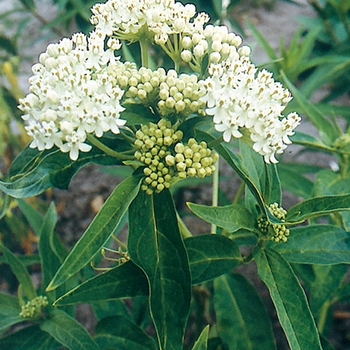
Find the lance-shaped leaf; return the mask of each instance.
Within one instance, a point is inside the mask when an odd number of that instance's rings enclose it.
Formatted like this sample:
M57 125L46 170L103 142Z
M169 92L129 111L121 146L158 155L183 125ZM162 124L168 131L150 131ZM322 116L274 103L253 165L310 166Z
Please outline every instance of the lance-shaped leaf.
M185 245L188 254L192 279L192 284L202 283L215 278L229 271L239 265L239 264L242 259L238 246L229 238L218 235L208 234L206 235L201 235L190 237L184 240Z
M142 295L148 295L148 283L146 277L140 268L135 265L132 261L128 262L113 268L86 281L68 292L56 300L55 305L65 305L88 302L136 297ZM202 283L215 278L224 273L228 272L239 264L241 257L240 252L236 244L230 239L224 236L208 234L186 238L184 242L188 255L190 268L192 279L192 284Z
M208 348L209 329L209 325L207 325L203 330L192 348L192 350L207 350Z
M0 349L23 350L56 350L60 348L60 344L47 333L41 330L38 325L27 327L21 329L16 332L12 333L6 337L0 339Z
M121 265L111 269L92 278L81 284L56 300L55 305L65 305L74 304L80 302L89 302L134 297L148 294L148 286L146 277L140 268L135 265L131 260Z
M319 216L326 215L330 213L345 210L350 210L350 194L343 195L337 195L317 197L312 198L299 203L288 210L285 220L290 223L299 223L311 218Z
M225 343L229 344L230 349L237 350L241 349L250 350L272 350L276 348L271 322L263 303L254 287L241 275L237 274L229 275L225 274L214 280L214 305L217 323L217 330L220 337Z
M47 288L48 291L54 289L63 283L91 261L100 250L119 224L126 212L130 204L135 197L139 189L141 179L136 176L131 176L119 184L108 198L99 212L95 217L83 235L73 248Z
M50 187L54 187L62 189L67 189L71 180L78 170L87 164L92 162L103 165L112 165L121 164L120 160L109 156L102 152L98 149L93 147L91 151L87 153L81 152L78 159L75 162L70 159L68 153L62 153L59 149L55 148L47 151L39 151L31 149L27 147L16 158L9 171L10 177L10 181L0 181L0 189L9 195L16 198L23 198L38 195Z
M301 109L308 117L311 121L317 128L319 130L322 141L328 145L332 144L336 138L340 136L339 132L329 120L319 111L317 107L307 100L303 94L290 82L283 71L280 72L288 88L291 92L295 100L298 104Z
M290 229L290 235L287 242L281 244L275 243L271 243L272 248L279 252L288 261L292 263L309 264L321 264L328 265L335 264L350 263L350 233L342 229L342 228L330 225L311 225L300 227Z
M2 333L8 328L12 325L21 322L25 321L24 320L23 318L18 315L21 311L18 300L16 297L3 293L0 292L0 334Z
M96 326L96 342L100 347L101 350L106 349L131 350L156 350L157 348L152 338L151 338L136 324L126 317L121 315L116 316L112 316L102 319Z
M36 298L36 292L31 278L27 269L17 256L15 255L9 250L0 242L0 250L3 252L4 256L12 271L15 275L19 283L22 285L23 291L29 300Z
M255 232L258 230L255 218L253 216L246 208L238 204L223 206L214 207L210 206L201 205L193 203L188 203L188 206L193 213L205 221L216 225L231 233L237 232L239 230L246 230L251 232Z
M95 350L99 350L99 347L83 326L77 321L64 312L57 309L53 309L50 313L48 317L40 324L40 329L48 333L53 338L58 342L63 345L70 350L84 350L88 349Z
M128 251L132 261L142 269L146 275L149 283L149 299L151 315L156 328L160 348L165 350L182 348L183 336L191 299L191 279L186 251L179 231L175 209L169 190L163 190L162 192L151 196L141 190L129 208L129 226Z
M196 130L196 134L198 138L205 141L212 147L221 155L237 174L244 182L252 193L262 211L268 216L265 204L262 196L255 184L250 178L247 171L244 166L241 159L234 153L224 144L218 143L214 137L207 133L200 130Z
M279 320L292 350L299 350L322 349L317 329L304 292L297 278L288 262L278 253L274 250L257 247L253 252L258 269L258 273L261 279L267 286L276 309Z

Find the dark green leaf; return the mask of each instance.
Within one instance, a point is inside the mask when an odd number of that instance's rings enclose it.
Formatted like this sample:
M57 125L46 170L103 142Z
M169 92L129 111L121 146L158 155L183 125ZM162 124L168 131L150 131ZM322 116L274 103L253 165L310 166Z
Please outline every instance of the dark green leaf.
M18 315L21 311L18 300L16 297L3 293L0 292L0 334L4 332L7 328L14 324L21 322L25 321L24 320L23 318Z
M86 281L59 298L55 303L55 305L66 305L78 303L106 300L134 297L148 294L148 286L146 277L140 268L138 267L130 261L113 268Z
M52 290L59 286L72 276L92 260L95 255L99 252L107 240L118 226L126 212L130 204L138 192L141 180L136 176L131 176L118 185L106 201L101 209L77 243L73 248L63 264L47 288L47 290Z
M194 214L207 222L214 224L222 228L231 233L243 229L248 231L255 232L258 230L255 219L251 213L244 207L238 204L216 207L201 205L193 203L188 203L188 206Z
M54 253L51 248L50 241L50 236L54 234L54 229L57 222L57 215L54 204L52 203L49 208L44 218L42 226L40 231L39 250L41 259L42 273L42 292L43 292L61 265L60 261ZM55 292L53 291L47 295L52 301L56 299Z
M279 244L272 243L274 249L280 253L288 261L292 263L317 264L329 265L333 264L350 263L350 237L349 233L339 227L328 225L313 225L309 226L304 226L290 229L290 235L287 242Z
M53 309L50 314L40 325L40 329L48 333L53 338L58 342L66 347L70 350L84 350L88 349L95 350L99 350L98 346L92 338L84 327L77 321L64 312L57 309Z
M43 223L43 216L36 210L27 202L26 201L21 199L17 199L18 206L22 212L29 223L34 232L39 236L40 234L41 227Z
M299 196L305 199L309 198L311 195L313 186L313 182L306 177L301 174L300 169L294 167L294 164L286 163L281 163L277 166L283 188L298 196Z
M107 349L130 350L156 350L156 346L153 340L136 324L129 319L121 315L113 316L102 319L96 326L96 335L97 333L96 341L99 345L101 350Z
M239 265L242 258L238 246L230 239L226 237L218 235L209 234L207 235L201 235L193 237L190 237L184 240L185 245L188 254L192 279L193 284L201 283L213 279L218 276L229 271Z
M78 170L87 164L92 162L104 165L111 165L122 164L119 160L109 156L94 147L90 152L86 153L81 152L77 161L72 161L69 157L68 153L63 153L57 148L42 152L27 147L20 153L13 163L9 171L10 175L10 181L0 181L0 189L11 196L18 198L23 198L37 195L51 187L56 187L62 189L67 189L72 178Z
M350 210L350 194L346 194L344 195L339 195L316 197L306 200L294 206L288 210L286 217L286 221L292 223L302 222L305 220L315 217L320 216L339 211L346 210Z
M230 349L235 350L245 349L246 350L257 350L264 349L269 350L276 349L271 323L263 303L254 287L241 275L236 274L224 275L214 280L214 305L217 322L217 330L219 335L223 341L230 345Z
M160 347L165 350L170 349L178 349L182 347L182 341L191 299L191 278L186 251L180 235L174 205L169 191L164 189L161 193L150 196L141 190L130 206L129 213L129 226L128 251L132 261L142 269L147 277L150 289L150 309L152 318L156 328Z
M300 284L291 267L278 252L268 249L255 248L253 252L258 269L258 274L269 290L272 299L277 311L278 318L287 338L291 349L309 350L312 349L322 349L315 323L307 302L305 294Z
M29 327L23 328L16 332L11 334L4 338L0 340L0 348L5 350L9 349L14 350L56 350L61 348L60 344L55 341L49 334L40 330L39 326L31 326Z
M31 278L27 269L19 259L9 250L0 242L0 250L3 252L4 256L12 271L15 275L18 281L23 287L23 291L29 300L36 298L36 292Z

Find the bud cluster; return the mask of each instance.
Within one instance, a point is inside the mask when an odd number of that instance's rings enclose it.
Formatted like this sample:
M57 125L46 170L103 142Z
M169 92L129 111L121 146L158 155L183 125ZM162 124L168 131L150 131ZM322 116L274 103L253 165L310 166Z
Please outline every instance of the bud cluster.
M48 305L48 301L46 296L39 296L27 302L26 304L21 307L21 311L19 315L20 317L27 318L32 318L39 314L41 310L41 308L46 306Z
M138 71L131 63L129 68L119 67L124 70L117 73L118 85L124 90L126 90L125 96L129 102L136 103L141 103L146 106L150 106L158 111L161 116L169 116L176 114L183 118L194 113L204 114L205 102L199 99L207 93L198 82L198 78L195 74L190 75L184 74L178 75L176 71L172 69L167 72L162 68L153 71L142 66Z
M278 242L283 241L281 242L286 242L288 237L290 233L289 229L283 224L285 221L285 217L287 213L282 207L279 207L277 203L272 203L268 208L271 214L273 215L282 222L281 224L275 224L270 222L264 218L258 219L258 227L262 233L268 233L270 226L273 230L270 230L271 236L271 240Z
M138 149L134 155L136 159L145 164L143 171L145 177L141 188L149 194L161 192L165 188L169 188L172 180L175 178L198 177L202 178L211 175L215 170L214 164L217 159L217 154L208 149L206 142L197 142L194 138L189 139L187 145L181 142L183 135L182 131L178 130L171 122L162 118L157 124L151 123L144 125L136 133L136 138L135 145Z

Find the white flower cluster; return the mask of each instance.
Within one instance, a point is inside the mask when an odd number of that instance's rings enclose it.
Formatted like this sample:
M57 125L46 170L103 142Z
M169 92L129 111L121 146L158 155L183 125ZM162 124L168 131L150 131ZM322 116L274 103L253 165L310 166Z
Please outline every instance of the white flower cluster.
M207 94L203 99L207 104L206 114L212 115L216 130L222 132L224 141L229 142L231 137L241 138L244 132L248 132L253 144L253 149L262 155L267 163L276 163L275 153L280 154L291 142L288 137L294 134L294 129L300 124L300 117L295 113L291 113L285 118L282 113L291 98L289 91L283 88L281 83L273 81L272 74L265 70L260 71L252 64L247 56L242 55L238 60L229 59L219 64L212 64L209 69L210 77L204 81L204 85L207 90Z
M26 129L29 135L34 137L30 147L42 150L51 148L55 145L60 148L62 152L69 152L70 158L75 161L78 157L79 151L88 152L92 147L85 142L88 133L101 137L103 133L110 130L114 133L120 133L119 129L126 122L118 117L124 109L119 103L124 93L116 83L115 75L110 73L121 64L114 55L114 51L120 47L119 41L115 39L109 39L107 43L108 49L104 50L105 40L104 35L98 32L93 32L88 38L84 35L79 33L74 35L71 39L65 38L57 44L50 44L47 48L46 52L40 55L39 61L32 69L34 75L30 78L30 93L25 98L20 100L20 108L24 113L23 118L27 123Z
M170 34L191 32L195 31L202 30L204 25L209 19L208 15L201 13L193 20L193 18L196 14L196 7L192 4L183 5L182 3L171 0L122 0L110 0L105 3L100 3L93 6L92 11L93 15L91 21L97 30L104 32L108 36L114 35L120 39L132 41L136 41L145 38L154 40L158 45L167 41Z

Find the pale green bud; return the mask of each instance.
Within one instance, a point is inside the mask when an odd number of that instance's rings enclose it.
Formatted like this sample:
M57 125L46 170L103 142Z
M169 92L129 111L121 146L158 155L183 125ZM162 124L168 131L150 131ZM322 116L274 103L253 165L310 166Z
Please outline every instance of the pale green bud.
M188 168L187 171L187 175L190 177L192 177L196 176L197 172L194 168Z
M175 102L174 98L170 97L168 98L167 98L165 102L166 106L166 107L171 109L174 108L175 104Z
M192 45L192 41L191 37L187 36L184 36L182 39L182 45L184 49L189 49Z
M176 144L174 149L176 153L184 153L185 149L185 147L182 143L178 143Z
M159 95L160 99L165 100L169 97L169 90L165 89L162 89L159 91Z
M184 162L185 159L183 154L181 153L177 153L175 156L175 162L180 163Z
M175 110L179 113L183 112L184 111L186 106L184 101L180 101L182 100L178 101L177 101L175 105Z
M165 158L166 163L168 166L172 166L175 165L175 160L174 156L170 155L167 155Z

